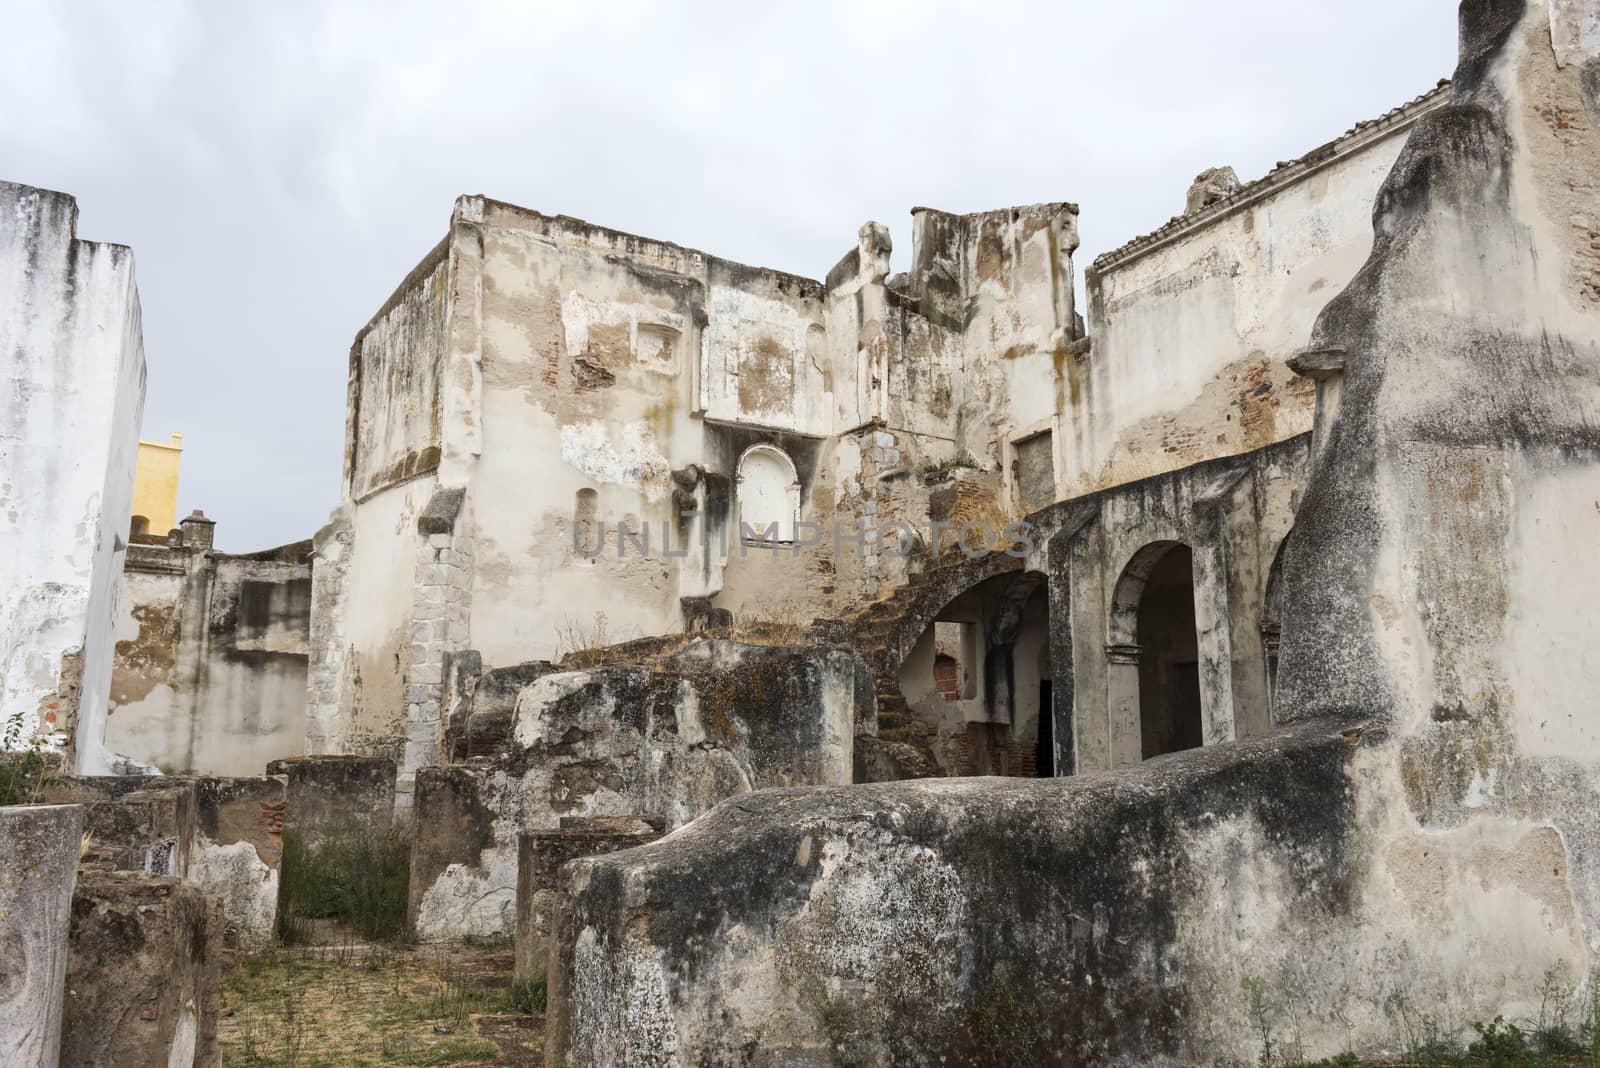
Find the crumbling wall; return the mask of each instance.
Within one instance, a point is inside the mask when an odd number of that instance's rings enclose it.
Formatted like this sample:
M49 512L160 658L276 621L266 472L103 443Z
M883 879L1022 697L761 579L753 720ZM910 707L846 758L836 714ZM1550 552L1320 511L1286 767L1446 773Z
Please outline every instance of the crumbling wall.
M112 761L101 743L112 660L112 631L118 574L128 531L134 465L145 384L140 312L130 249L76 239L77 204L69 195L0 182L0 275L0 349L8 353L6 380L0 396L0 682L0 718L21 717L25 736L61 732L62 741L75 744L76 767L105 771Z
M1092 348L1066 362L1071 388L1063 400L1063 488L1074 496L1285 440L1310 430L1314 401L1309 383L1290 372L1284 361L1301 347L1319 310L1355 274L1372 246L1370 215L1375 195L1415 122L1445 99L1441 89L1275 169L1271 174L1096 260L1087 271L1088 311Z
M514 914L519 832L557 829L565 817L651 816L671 829L692 821L724 798L774 786L841 784L851 782L860 661L849 652L818 648L770 648L707 640L670 657L540 675L522 689L505 751L493 759L423 771L418 775L410 911L413 928L426 939L509 930Z
M248 555L220 554L204 544L189 544L181 536L172 542L142 541L131 546L125 566L106 734L108 747L132 760L167 774L250 775L269 761L302 753L305 745L306 688L311 602L310 541Z

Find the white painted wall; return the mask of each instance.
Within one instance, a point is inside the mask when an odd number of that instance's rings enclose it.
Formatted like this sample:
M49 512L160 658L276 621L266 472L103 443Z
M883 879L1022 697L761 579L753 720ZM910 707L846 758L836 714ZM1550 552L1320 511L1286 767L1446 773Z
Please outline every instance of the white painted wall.
M0 389L0 679L0 716L22 715L30 731L64 724L77 713L76 768L89 773L107 773L113 763L103 744L118 582L130 514L133 472L145 385L140 311L130 248L75 239L76 202L65 194L0 182L0 350L7 354L5 383ZM70 707L72 679L62 679L62 663L75 650L82 650L80 711Z

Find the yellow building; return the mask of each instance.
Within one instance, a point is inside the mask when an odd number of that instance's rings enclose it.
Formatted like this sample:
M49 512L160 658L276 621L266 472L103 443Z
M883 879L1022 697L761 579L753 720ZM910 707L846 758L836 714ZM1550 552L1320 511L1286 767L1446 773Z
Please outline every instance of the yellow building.
M164 535L177 525L177 503L182 445L182 434L173 433L169 444L139 440L132 502L132 533Z

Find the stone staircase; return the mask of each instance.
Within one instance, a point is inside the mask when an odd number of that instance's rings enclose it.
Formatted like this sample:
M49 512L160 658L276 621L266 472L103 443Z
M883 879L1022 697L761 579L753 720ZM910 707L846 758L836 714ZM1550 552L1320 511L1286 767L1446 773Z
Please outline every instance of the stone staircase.
M899 686L899 673L903 660L929 625L950 602L975 585L997 576L1022 570L1022 561L997 553L970 560L958 552L948 552L885 598L869 604L843 621L852 647L871 664L876 684L878 735L864 761L858 761L858 780L871 781L940 777L950 774L942 768L932 747L937 735L936 727L919 719L911 710Z

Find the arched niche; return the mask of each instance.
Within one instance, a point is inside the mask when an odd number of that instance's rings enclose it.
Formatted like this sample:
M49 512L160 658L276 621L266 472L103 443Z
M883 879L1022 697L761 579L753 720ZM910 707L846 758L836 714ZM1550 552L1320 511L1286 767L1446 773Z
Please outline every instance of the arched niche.
M764 443L751 446L741 456L738 464L735 491L742 540L754 544L781 544L793 542L799 517L801 488L794 463L783 450L774 445Z

